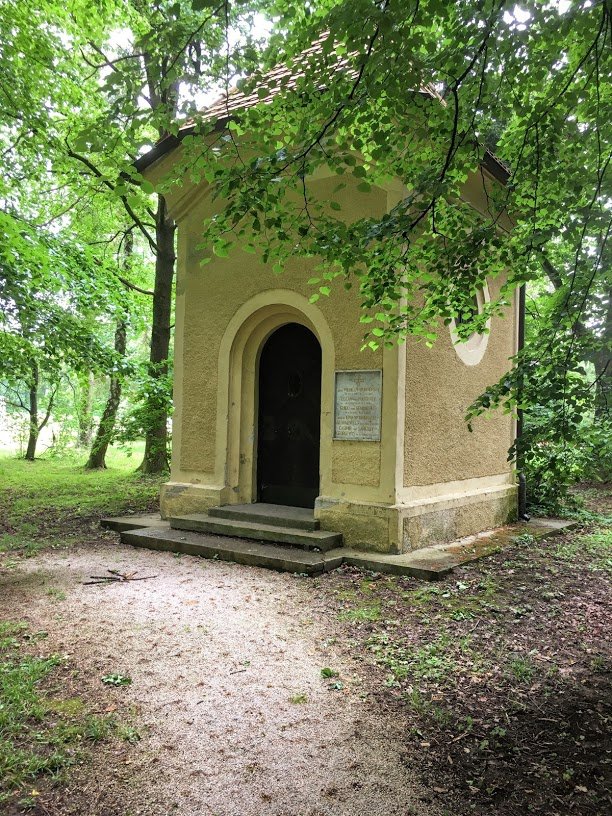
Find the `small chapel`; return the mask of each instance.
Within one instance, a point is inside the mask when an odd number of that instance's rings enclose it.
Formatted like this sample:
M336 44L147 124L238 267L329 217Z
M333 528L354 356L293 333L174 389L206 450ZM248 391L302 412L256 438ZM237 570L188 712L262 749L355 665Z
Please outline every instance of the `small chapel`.
M460 342L453 325L442 327L432 348L411 338L390 348L362 349L364 331L357 292L340 289L314 303L310 302L313 262L296 257L279 277L258 256L236 249L226 259L213 256L203 268L202 226L217 205L205 180L196 184L186 178L166 194L170 215L176 220L178 236L174 373L174 407L171 476L161 491L161 511L172 527L272 541L299 542L299 531L358 550L401 554L436 543L447 542L506 524L517 517L517 483L507 454L516 434L514 418L502 413L478 420L470 433L463 418L470 403L508 369L518 343L518 295L504 316L492 316L487 331ZM400 181L356 193L357 179L350 177L335 198L351 220L390 211L407 193ZM187 126L178 136L164 140L138 162L139 170L155 184L167 177L180 155L182 132L191 132ZM489 155L479 172L465 182L462 199L482 213L487 205L484 184L504 184L506 170ZM339 178L320 169L308 185L314 195L330 200ZM504 282L502 277L487 282L478 294L478 308L495 296Z

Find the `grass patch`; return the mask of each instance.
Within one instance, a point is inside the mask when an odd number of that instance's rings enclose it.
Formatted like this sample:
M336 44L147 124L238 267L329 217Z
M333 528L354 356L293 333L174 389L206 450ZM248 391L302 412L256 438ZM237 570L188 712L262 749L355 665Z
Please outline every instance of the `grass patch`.
M338 616L339 620L355 622L376 621L380 620L381 612L380 603L370 603L361 605L351 609L341 611Z
M132 744L138 743L142 738L140 731L132 725L119 725L117 728L117 736L125 742Z
M457 670L457 653L467 651L469 643L467 638L453 639L447 635L442 635L428 643L417 646L406 646L392 640L386 632L368 638L367 648L375 655L377 662L390 672L386 685L398 685L404 681L421 680L443 681Z
M27 808L33 783L41 776L56 778L77 760L87 742L93 743L108 738L115 726L113 718L90 716L83 702L77 698L53 699L44 690L45 680L52 677L62 664L62 659L55 655L44 657L28 655L24 648L25 643L38 640L35 635L29 636L23 623L0 623L0 805L16 802Z
M582 557L587 560L591 569L612 574L612 530L601 527L588 534L570 536L557 541L554 553L557 558L566 561L573 561L578 557Z
M62 601L66 600L66 593L63 591L52 587L47 590L47 595L56 601Z
M433 704L418 688L412 688L403 695L404 699L411 708L422 717L431 718L438 726L448 726L451 722L453 718L451 712L442 706Z
M531 683L537 672L537 668L529 658L516 657L509 661L509 668L512 676L521 683Z
M157 504L159 488L164 477L146 477L134 472L139 460L131 458L122 451L110 449L107 459L108 469L99 471L86 471L83 466L85 455L72 453L66 456L29 462L11 455L0 454L0 553L17 552L26 556L35 555L42 547L58 548L68 546L77 538L82 538L82 520L126 512L143 512L153 509Z
M455 621L472 620L481 617L486 617L496 606L493 600L498 598L500 591L498 583L487 575L480 582L471 586L464 582L458 581L451 585L441 587L433 586L421 587L411 592L406 592L401 596L405 602L412 606L421 607L425 610L432 608Z

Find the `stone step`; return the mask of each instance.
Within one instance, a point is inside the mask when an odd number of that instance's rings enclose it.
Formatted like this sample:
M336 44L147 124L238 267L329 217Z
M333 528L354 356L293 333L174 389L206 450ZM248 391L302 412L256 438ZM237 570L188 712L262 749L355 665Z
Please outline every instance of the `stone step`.
M280 526L236 519L213 517L203 514L192 514L183 516L170 518L170 527L174 529L225 535L238 538L246 538L258 541L268 541L281 544L285 544L307 550L327 551L342 546L342 534L318 530L307 530Z
M208 512L210 517L235 519L241 522L252 522L314 531L319 529L319 521L314 518L314 513L313 509L265 503L254 503L250 504L226 505L211 508Z
M103 528L112 530L118 532L129 530L153 527L162 527L169 528L168 522L162 520L159 513L150 513L152 514L133 515L129 515L118 517L108 517L102 518L100 523Z
M387 554L352 550L342 547L324 552L303 551L289 547L171 529L159 516L134 516L104 519L104 526L121 531L121 541L140 547L177 552L302 574L315 575L335 569L343 564L377 572L414 577L430 581L440 580L452 572L453 568L514 545L517 536L528 534L536 539L562 534L578 525L574 522L552 519L533 519L528 523L517 523L483 534L444 544L439 544L402 554Z
M319 552L304 551L296 548L236 539L223 536L206 535L201 533L161 527L157 528L135 529L121 532L121 539L124 543L143 548L182 553L207 558L233 562L250 566L255 566L313 576L338 568L344 559L340 553L332 557Z

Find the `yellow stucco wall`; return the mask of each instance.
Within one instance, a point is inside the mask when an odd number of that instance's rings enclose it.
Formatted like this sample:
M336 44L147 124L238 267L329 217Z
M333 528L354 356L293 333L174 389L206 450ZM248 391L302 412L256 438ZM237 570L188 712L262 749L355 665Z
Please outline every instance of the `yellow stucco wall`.
M406 345L405 436L404 441L404 486L424 485L483 477L510 472L507 453L513 439L514 423L510 416L497 412L490 418L477 418L471 434L463 418L470 403L483 392L486 386L496 382L509 368L509 359L515 352L515 308L510 307L505 318L493 317L486 350L482 359L477 365L466 365L455 351L448 328L441 326L433 349L411 338ZM492 300L498 294L501 280L487 282Z
M211 255L201 248L203 221L212 212L209 198L203 197L185 212L179 223L176 333L180 336L175 363L175 442L173 452L172 481L186 483L217 484L227 480L226 449L222 439L228 410L219 394L228 387L223 378L224 361L221 346L233 318L264 292L294 292L306 302L315 289L306 283L313 274L314 262L295 258L281 275L277 275L256 256L237 249L225 259L215 257L203 267L200 260ZM364 500L392 502L394 497L396 381L397 351L361 351L365 327L359 321L361 313L358 294L337 285L329 298L322 296L316 305L308 305L308 313L317 312L330 333L332 348L323 347L323 368L328 394L333 388L333 371L341 369L383 369L383 411L387 425L384 442L351 442L333 441L322 432L321 468L323 478L322 493L331 496L345 496L347 492ZM353 189L359 181L354 181L336 196L347 218L353 219L374 214L381 215L387 209L387 193L379 189L365 195ZM337 177L311 181L310 190L325 200L337 186ZM333 409L325 419L330 431L333 422Z

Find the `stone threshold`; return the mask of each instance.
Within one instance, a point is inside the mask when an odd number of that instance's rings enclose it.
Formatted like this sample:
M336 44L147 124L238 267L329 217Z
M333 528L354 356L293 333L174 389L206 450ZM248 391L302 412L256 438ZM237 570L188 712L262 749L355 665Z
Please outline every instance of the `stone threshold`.
M376 572L408 576L430 581L441 580L456 567L496 552L511 545L516 537L527 535L540 539L563 533L577 526L575 522L556 519L533 519L528 522L520 522L444 544L433 545L399 555L361 551L340 547L324 552L305 551L289 546L174 529L157 514L150 514L101 519L102 527L120 532L122 541L135 546L180 553L314 576L334 569L345 564Z

